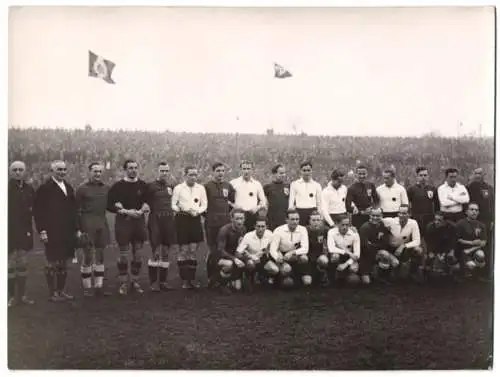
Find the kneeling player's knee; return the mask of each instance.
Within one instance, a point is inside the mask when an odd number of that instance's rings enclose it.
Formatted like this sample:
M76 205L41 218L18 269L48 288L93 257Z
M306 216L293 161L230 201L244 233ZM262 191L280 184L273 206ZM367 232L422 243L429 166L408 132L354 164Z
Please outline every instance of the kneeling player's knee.
M360 281L359 275L352 273L348 275L346 279L349 284L358 284Z
M285 262L280 267L280 274L285 277L290 276L292 272L292 268L291 265Z
M223 259L219 260L218 264L222 272L226 273L230 273L232 271L234 263L230 260L226 259Z
M282 282L282 286L286 288L288 288L293 287L294 283L294 281L292 277L288 276L284 278L283 278Z
M328 258L326 255L322 255L318 257L317 261L317 265L318 267L323 269L327 268L329 263Z
M333 254L332 254L330 258L331 258L331 262L335 264L339 263L340 261L340 254L335 253Z
M465 268L469 270L474 270L472 269L476 268L476 263L472 260L465 262Z
M275 276L279 274L280 270L278 266L273 262L271 261L269 261L265 264L264 269L268 275L273 276Z
M305 275L301 277L302 282L304 286L308 286L312 284L312 276L308 275Z
M378 269L383 270L389 270L391 267L391 263L386 259L380 259L377 264Z
M225 271L221 269L219 273L221 278L225 279L229 279L232 275L232 272L230 271Z
M307 255L300 255L299 257L298 255L297 262L300 264L307 264L309 260Z
M366 285L369 285L371 282L370 276L368 275L362 275L361 278L361 282Z
M477 250L474 254L474 260L476 263L478 267L483 267L486 263L486 256L484 251L482 250Z
M349 266L349 271L353 273L357 273L359 270L359 264L356 262L355 262Z

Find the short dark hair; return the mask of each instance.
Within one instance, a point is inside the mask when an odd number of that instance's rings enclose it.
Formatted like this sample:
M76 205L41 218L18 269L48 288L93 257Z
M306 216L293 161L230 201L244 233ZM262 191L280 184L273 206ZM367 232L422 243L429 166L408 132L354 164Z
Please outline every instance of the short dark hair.
M360 169L368 170L367 166L362 164L358 164L360 165L357 165L356 170L362 170Z
M123 169L125 170L127 169L129 164L132 163L138 163L135 160L131 159L126 159L123 164Z
M225 167L225 165L224 164L220 162L217 162L213 164L212 167L212 171L215 171L217 168L223 166L221 167Z
M242 209L234 208L233 208L230 213L231 218L233 218L235 214L241 213L241 214L245 215L245 213Z
M267 225L267 218L264 216L258 216L256 220L256 224L257 222L261 222L264 221Z
M239 165L241 169L243 166L244 165L251 165L252 167L254 166L252 162L248 160L243 160L239 163L241 164Z
M275 165L274 165L271 170L272 175L273 174L276 174L278 171L278 169L284 167L284 165L280 163L279 163Z
M319 216L317 215L321 216L321 213L317 210L313 210L310 215L309 217L315 216Z
M331 174L331 179L334 180L345 175L344 171L341 169L334 169Z
M104 165L103 163L99 162L93 162L88 165L88 170L91 171L94 166L99 165Z
M157 164L158 168L160 166L168 166L169 164L167 162L163 161L162 161Z
M346 214L342 214L338 216L337 219L337 224L339 224L343 221L347 219L349 219L349 218Z
M302 168L307 166L311 167L311 170L313 166L311 161L305 161L300 164L300 169L302 169Z
M295 209L288 209L286 212L286 214L287 218L288 218L290 214L295 214L299 215L299 212Z
M470 201L467 205L467 209L469 209L471 205L474 205L478 207L478 211L479 209L479 204L476 202L471 201L471 203Z
M184 174L186 175L189 171L190 170L194 170L198 169L196 167L192 165L189 165L185 167L184 170Z
M386 168L383 173L390 173L392 177L395 177L395 173L394 169L390 168Z
M451 173L457 173L458 175L458 169L454 168L447 168L445 171L445 176L447 176Z
M423 166L420 166L416 168L416 174L418 174L422 171L426 171L428 170L427 168Z

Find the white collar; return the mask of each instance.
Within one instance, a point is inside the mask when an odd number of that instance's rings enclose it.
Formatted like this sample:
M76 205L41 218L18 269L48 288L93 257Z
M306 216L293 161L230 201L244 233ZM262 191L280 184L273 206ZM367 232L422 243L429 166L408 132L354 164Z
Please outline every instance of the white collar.
M54 182L59 185L59 186L64 185L64 180L59 181L53 176L51 177Z
M133 179L129 178L126 176L122 179L126 182L138 182L139 178L137 177Z

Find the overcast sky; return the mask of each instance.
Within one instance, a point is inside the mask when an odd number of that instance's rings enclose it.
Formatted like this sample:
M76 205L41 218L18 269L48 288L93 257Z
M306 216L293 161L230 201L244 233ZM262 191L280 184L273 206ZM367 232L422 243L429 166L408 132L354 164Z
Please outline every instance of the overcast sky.
M9 40L9 125L22 127L37 126L81 128L88 122L95 128L222 132L263 132L271 126L278 132L293 132L292 124L310 134L355 135L418 135L437 130L446 135L456 135L458 121L464 122L460 134L478 130L482 123L482 134L493 135L494 77L494 8L348 9L238 9L100 8L26 7L11 10ZM116 63L113 75L116 86L88 76L88 49ZM273 79L273 62L279 63L292 72L293 78L282 80Z

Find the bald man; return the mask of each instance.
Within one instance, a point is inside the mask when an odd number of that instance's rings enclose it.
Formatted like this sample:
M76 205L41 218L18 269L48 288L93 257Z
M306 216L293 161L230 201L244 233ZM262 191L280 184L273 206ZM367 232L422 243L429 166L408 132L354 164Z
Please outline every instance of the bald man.
M9 167L10 177L8 188L8 307L12 307L18 304L33 304L34 302L26 297L25 291L27 276L27 254L33 247L33 229L32 225L35 191L33 187L25 181L26 167L23 161L14 161Z
M37 230L44 245L47 264L45 271L50 300L56 302L74 299L64 291L67 274L67 262L73 257L76 244L76 205L74 191L71 185L65 179L68 170L64 161L54 161L51 165L51 177L37 189L34 206L34 215Z

